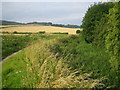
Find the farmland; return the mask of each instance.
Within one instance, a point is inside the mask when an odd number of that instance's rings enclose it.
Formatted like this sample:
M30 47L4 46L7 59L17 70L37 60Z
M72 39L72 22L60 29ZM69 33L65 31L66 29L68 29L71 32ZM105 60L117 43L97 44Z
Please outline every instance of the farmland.
M37 33L38 32L45 31L45 33L65 33L72 34L76 34L76 30L83 30L79 28L66 28L60 27L48 26L34 25L19 25L21 26L16 26L15 28L15 26L7 28L0 29L2 32L26 32Z
M49 26L25 25L23 26L10 27L2 29L5 32L9 32L7 35L3 34L2 37L3 42L2 51L3 53L2 58L4 58L12 54L13 53L22 49L23 50L19 52L6 60L2 62L3 67L2 68L3 73L2 76L3 80L2 81L2 86L5 88L9 88L7 87L14 88L63 88L96 88L94 87L101 88L111 88L116 87L117 83L117 75L115 71L110 69L112 68L111 67L109 61L110 57L108 53L102 48L97 47L91 44L86 43L82 35L82 30L78 36L76 33L76 29L80 30L76 28L72 29L56 27ZM60 34L60 33L63 29L70 34ZM42 30L46 32L47 30L47 33L36 33L42 31ZM15 31L19 34L17 34L11 32L16 32ZM50 33L49 30L53 30ZM65 33L66 32L61 32L61 33ZM54 34L49 34L52 33Z
M23 36L19 35L15 35L13 34L11 35L3 35L2 38L2 46L3 44L2 51L2 59L15 52L26 47L30 44L30 42L34 41L42 37L42 35L30 35L32 36L28 35L21 35Z
M4 58L9 55L21 49L26 47L28 44L29 43L40 38L42 36L46 36L44 35L38 35L43 33L50 34L50 33L57 34L65 34L67 33L72 34L76 34L76 30L79 30L79 28L66 28L58 27L48 26L32 25L4 25L0 27L6 27L8 28L4 28L0 29L2 33L3 37L2 35L2 45L3 43L2 52L3 53L2 58ZM35 35L30 35L33 34Z
M76 87L81 88L92 88L97 87L99 88L110 87L113 85L117 85L114 83L117 83L115 77L116 79L115 73L114 71L110 71L110 68L108 60L109 60L109 56L105 51L104 53L104 49L98 48L86 43L83 39L81 35L80 36L74 35L40 35L42 34L35 36L31 36L34 38L39 38L35 40L32 39L30 44L23 50L15 55L9 58L1 64L3 64L2 72L3 70L3 77L2 75L3 81L2 80L4 89L5 88L9 87L14 88L43 88L68 88L68 87L72 88ZM23 37L23 39L28 39L30 38ZM21 39L16 39L19 41L23 40L22 39L22 37ZM22 42L24 46L25 45L27 45ZM16 45L20 46L22 45L18 44ZM16 36L14 36L15 40ZM9 43L8 46L10 45ZM3 49L6 50L8 49ZM105 60L106 62L103 61Z
M52 23L42 23L46 26L40 25L41 23L33 22L28 24L32 25L23 25L19 23L18 24L14 22L12 23L18 26L12 26L5 28L0 29L3 34L1 32L3 39L2 37L3 43L2 47L3 57L1 58L5 58L10 55L10 57L0 62L2 64L2 68L0 66L0 70L2 69L2 73L0 72L0 75L2 75L2 87L5 88L63 88L70 88L98 89L112 89L119 90L120 88L120 42L119 38L120 32L120 14L119 10L120 2L107 2L105 3L96 3L90 6L83 19L81 27L83 28L83 30L79 28L74 28L78 25L71 25L71 28L66 28L70 25L53 24L55 25L54 27ZM19 52L14 54L17 50ZM8 24L10 23L5 23Z

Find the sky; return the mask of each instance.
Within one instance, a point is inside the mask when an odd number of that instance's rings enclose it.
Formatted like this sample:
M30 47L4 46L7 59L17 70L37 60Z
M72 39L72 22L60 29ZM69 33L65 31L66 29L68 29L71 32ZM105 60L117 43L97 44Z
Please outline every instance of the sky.
M69 3L68 0L64 0L64 2L61 0L57 0L55 3L55 0L49 0L49 3L48 0L44 0L44 3L42 0L38 2L37 0L31 1L30 0L25 2L21 0L20 2L16 2L20 0L13 0L8 2L7 0L3 0L1 6L2 4L2 20L14 21L26 23L27 22L35 22L33 21L42 22L50 22L60 24L71 24L80 25L82 24L82 20L88 8L92 4L94 4L94 2L101 1L107 1L105 0L96 0L98 1L92 0L91 1L85 0L84 2L80 0L79 1L75 0L69 0Z

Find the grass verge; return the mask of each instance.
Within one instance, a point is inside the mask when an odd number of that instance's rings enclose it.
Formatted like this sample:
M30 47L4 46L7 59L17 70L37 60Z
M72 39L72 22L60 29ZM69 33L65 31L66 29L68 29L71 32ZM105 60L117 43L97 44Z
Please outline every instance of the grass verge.
M70 66L70 63L66 63L67 57L68 56L67 54L66 58L60 57L58 59L58 50L56 54L52 52L51 51L52 47L53 47L57 44L61 45L61 44L56 42L59 40L67 40L69 36L63 35L52 35L52 36L41 39L36 42L34 42L29 46L20 52L2 63L3 65L2 71L3 71L2 75L3 81L3 88L87 88L104 87L105 85L101 83L106 79L104 77L98 78L93 78L93 75L95 75L91 72L87 73L83 73L76 69L72 69ZM57 49L59 49L58 47Z
M58 40L59 41L55 44L53 46L51 50L53 52L56 54L57 54L57 58L63 58L65 61L69 66L70 67L74 70L76 69L77 70L81 73L78 74L91 73L93 74L91 78L97 79L103 77L107 79L102 82L106 85L104 86L108 88L113 88L118 87L119 83L118 85L118 76L116 71L115 73L115 70L110 66L110 62L109 61L110 57L108 53L107 52L106 53L104 48L101 48L94 46L91 44L86 43L81 35L79 36L73 36L75 35L70 36L70 37Z

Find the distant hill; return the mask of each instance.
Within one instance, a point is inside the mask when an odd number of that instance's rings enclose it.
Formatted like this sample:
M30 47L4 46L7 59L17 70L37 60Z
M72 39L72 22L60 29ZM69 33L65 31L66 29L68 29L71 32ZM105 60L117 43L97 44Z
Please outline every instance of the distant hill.
M69 25L59 24L54 24L51 22L36 22L22 23L12 21L0 20L0 25L25 25L34 24L48 26L53 26L60 27L73 28L80 28L80 26L78 25L73 25L67 24Z
M23 25L25 23L20 23L12 21L0 20L0 25Z
M48 26L53 26L60 27L73 28L80 28L80 26L78 25L73 25L67 24L69 25L59 24L54 24L51 22L31 22L26 24L35 24Z
M50 22L30 22L26 24L35 24L48 26L52 26L52 23Z

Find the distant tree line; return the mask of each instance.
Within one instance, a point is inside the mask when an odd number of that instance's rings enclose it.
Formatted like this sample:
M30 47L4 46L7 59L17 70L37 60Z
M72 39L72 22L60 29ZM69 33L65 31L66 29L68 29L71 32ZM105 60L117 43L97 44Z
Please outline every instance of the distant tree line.
M50 22L30 22L25 24L36 24L40 25L51 26L53 24Z
M31 22L26 24L35 24L48 26L55 26L60 27L73 28L80 28L80 26L78 25L73 25L67 24L69 25L59 24L54 24L51 22Z
M67 24L69 25L57 24L53 24L50 26L56 26L60 27L73 28L80 28L80 26L78 25L73 25Z
M1 25L27 25L34 24L48 26L53 26L60 27L73 28L80 28L80 26L78 25L73 25L67 24L69 25L59 24L54 24L51 22L33 22L25 23L21 23L9 21L1 20L0 23L1 21Z

